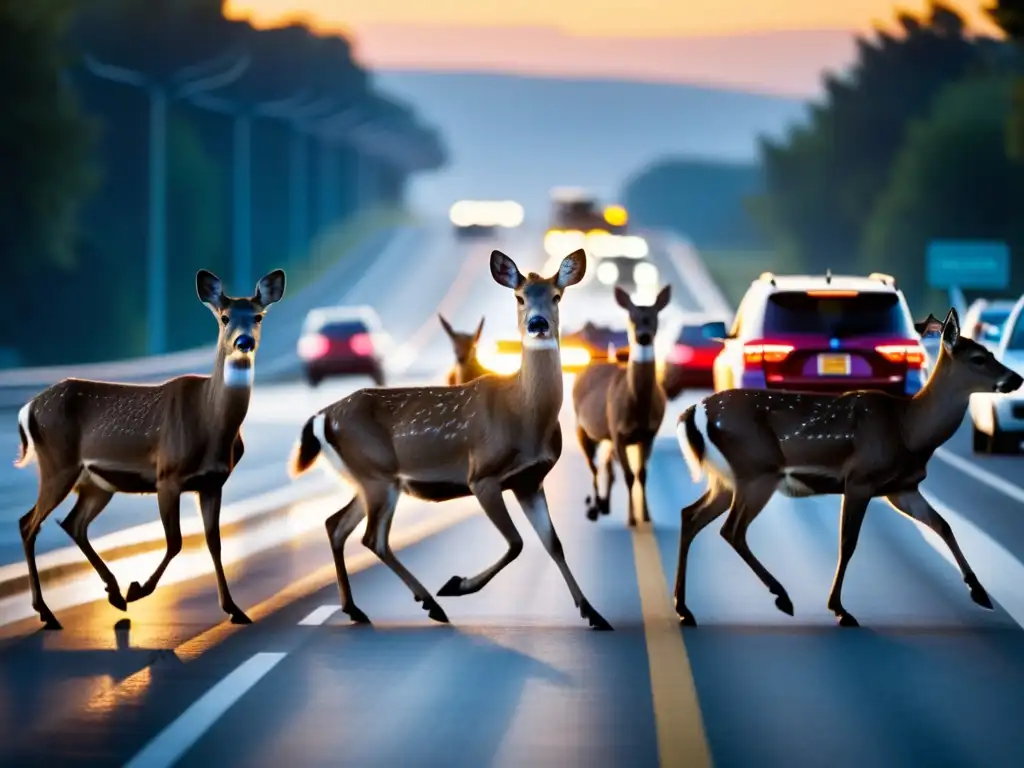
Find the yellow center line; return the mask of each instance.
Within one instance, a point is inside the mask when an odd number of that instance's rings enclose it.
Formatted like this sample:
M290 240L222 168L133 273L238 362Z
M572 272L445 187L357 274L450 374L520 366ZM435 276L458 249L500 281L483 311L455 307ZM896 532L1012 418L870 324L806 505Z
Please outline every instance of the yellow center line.
M648 529L633 529L632 539L650 673L660 765L665 767L710 768L712 761L695 685L681 630L667 588L659 549L653 530Z

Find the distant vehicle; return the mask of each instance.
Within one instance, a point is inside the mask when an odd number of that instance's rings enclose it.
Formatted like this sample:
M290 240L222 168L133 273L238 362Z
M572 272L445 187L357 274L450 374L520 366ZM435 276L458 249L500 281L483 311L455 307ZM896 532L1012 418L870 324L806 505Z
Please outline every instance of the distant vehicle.
M969 408L972 424L972 448L975 453L1019 453L1021 443L1024 439L1024 392L1019 390L1008 394L976 394L971 397ZM999 343L993 353L999 361L1019 374L1024 374L1024 296L1013 305L1010 315L1005 322Z
M307 314L297 346L298 355L303 362L308 383L316 387L323 379L336 376L369 376L377 386L384 386L385 380L381 352L386 340L379 317L370 306L347 307L340 306L313 309Z
M563 371L567 373L576 373L583 369L593 360L607 360L612 353L618 359L624 361L628 358L628 336L626 330L586 323L579 330L561 335L560 350ZM491 350L478 350L478 356L482 364L494 373L505 374L514 373L521 366L522 346L520 338L498 339Z
M596 230L611 234L627 235L628 213L624 207L617 205L602 207L596 197L584 190L569 188L555 188L551 194L552 206L549 230L590 232Z
M712 389L714 385L713 368L715 360L723 348L722 341L705 337L702 325L686 324L681 327L674 346L666 358L663 385L668 398L673 399L686 389Z
M658 288L660 276L657 266L650 259L638 259L622 256L595 258L595 275L598 283L611 289L618 285L632 294L641 289Z
M867 277L845 276L776 276L767 272L752 283L740 305L730 330L721 321L703 325L703 335L725 341L713 365L714 389L753 388L837 393L854 389L872 388L898 395L913 395L921 389L927 378L927 358L904 297L891 276L874 273Z
M965 315L961 325L964 334L985 346L993 351L997 348L1006 322L1015 305L1014 300L993 300L979 299L972 302Z
M500 229L512 229L520 226L524 220L524 209L519 203L510 200L496 201L460 200L452 205L449 212L449 217L458 238L469 238L479 236L493 236Z

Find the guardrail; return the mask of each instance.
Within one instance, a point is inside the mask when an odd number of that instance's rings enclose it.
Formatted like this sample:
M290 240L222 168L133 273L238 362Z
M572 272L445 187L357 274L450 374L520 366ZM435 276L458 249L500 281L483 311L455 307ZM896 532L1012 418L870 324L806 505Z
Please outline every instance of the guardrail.
M372 261L398 238L410 237L416 230L411 227L390 227L372 235L342 258L319 278L274 308L272 320L268 319L261 344L260 363L256 368L257 380L272 381L295 374L299 369L299 361L295 351L295 343L306 313L311 306L337 303L344 295L347 282L367 268ZM72 377L108 380L130 383L153 383L189 373L209 373L215 350L213 344L197 348L164 355L100 363L24 368L0 371L0 409L17 408L47 387L65 378Z

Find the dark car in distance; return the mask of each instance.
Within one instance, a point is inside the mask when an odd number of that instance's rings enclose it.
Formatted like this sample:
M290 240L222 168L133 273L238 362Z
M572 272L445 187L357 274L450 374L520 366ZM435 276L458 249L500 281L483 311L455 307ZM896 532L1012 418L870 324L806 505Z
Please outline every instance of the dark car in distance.
M297 346L298 355L303 362L308 383L314 387L327 377L368 375L378 387L385 384L384 368L380 352L384 336L379 318L371 307L329 307L313 309L307 315Z
M686 324L681 327L675 343L666 358L664 371L663 386L668 397L673 399L686 389L712 389L714 385L713 368L715 360L723 348L723 342L706 336L702 325Z

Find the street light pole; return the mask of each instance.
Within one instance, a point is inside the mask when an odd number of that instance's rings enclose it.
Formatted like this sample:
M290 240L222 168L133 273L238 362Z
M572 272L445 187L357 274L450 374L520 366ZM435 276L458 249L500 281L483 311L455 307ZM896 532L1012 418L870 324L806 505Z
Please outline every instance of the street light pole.
M240 56L230 68L216 74L183 82L183 73L200 71L209 67L201 63L182 69L172 81L177 83L169 86L142 72L104 63L86 54L83 62L92 74L102 79L145 89L149 99L149 171L148 208L147 330L149 355L166 353L167 299L167 111L169 102L175 98L186 98L227 85L240 77L251 62L248 56Z

